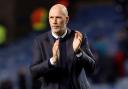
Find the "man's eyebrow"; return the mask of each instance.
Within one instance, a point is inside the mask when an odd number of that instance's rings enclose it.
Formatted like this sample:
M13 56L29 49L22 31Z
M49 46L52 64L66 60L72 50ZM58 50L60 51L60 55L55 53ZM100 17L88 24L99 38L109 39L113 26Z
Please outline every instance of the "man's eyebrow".
M61 16L57 16L54 18L61 18ZM53 18L55 16L49 16L49 18Z
M49 16L49 18L53 18L53 16Z
M56 16L56 18L61 18L61 16Z

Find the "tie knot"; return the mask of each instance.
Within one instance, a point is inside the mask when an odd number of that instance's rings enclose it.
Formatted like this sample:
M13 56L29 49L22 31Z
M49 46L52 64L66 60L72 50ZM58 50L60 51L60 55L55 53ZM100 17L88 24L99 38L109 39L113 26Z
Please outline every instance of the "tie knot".
M63 41L62 40L62 38L60 37L55 40Z

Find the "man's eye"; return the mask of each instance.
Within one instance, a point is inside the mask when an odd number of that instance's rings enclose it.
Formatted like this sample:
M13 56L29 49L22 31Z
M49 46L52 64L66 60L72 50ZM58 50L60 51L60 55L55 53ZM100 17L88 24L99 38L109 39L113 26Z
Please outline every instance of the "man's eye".
M54 17L49 17L51 19Z

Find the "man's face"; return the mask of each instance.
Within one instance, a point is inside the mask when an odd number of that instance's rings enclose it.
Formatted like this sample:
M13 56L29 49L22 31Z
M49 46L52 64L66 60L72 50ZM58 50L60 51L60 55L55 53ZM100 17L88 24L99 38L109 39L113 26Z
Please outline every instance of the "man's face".
M68 21L68 17L63 13L65 12L63 12L59 9L56 8L55 10L54 8L50 10L49 15L49 21L52 32L57 33L61 33L66 27Z

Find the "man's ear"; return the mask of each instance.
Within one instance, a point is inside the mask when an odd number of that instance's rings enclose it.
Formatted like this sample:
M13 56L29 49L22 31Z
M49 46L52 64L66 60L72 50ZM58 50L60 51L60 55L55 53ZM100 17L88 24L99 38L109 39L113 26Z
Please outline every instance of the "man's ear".
M67 16L66 18L66 22L67 24L69 20L69 16Z

